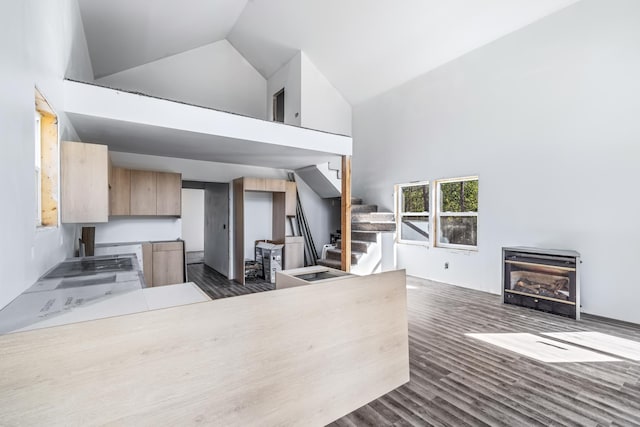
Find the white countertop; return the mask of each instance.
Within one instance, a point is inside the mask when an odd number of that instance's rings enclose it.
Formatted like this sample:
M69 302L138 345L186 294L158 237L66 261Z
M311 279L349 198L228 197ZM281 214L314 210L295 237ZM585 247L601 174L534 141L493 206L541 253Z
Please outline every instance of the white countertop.
M189 304L209 301L211 300L198 286L191 282L187 283L139 289L105 298L92 304L85 305L60 315L47 318L27 326L11 331L13 333L62 325L67 324L154 310Z

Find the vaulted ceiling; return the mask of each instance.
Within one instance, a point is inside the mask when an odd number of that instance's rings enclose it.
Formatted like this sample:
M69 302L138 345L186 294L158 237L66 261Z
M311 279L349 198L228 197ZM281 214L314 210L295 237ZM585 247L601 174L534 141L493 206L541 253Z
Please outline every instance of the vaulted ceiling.
M247 0L78 0L93 69L96 78L108 75L221 40L226 38L246 5Z
M304 51L317 67L351 104L355 105L578 1L571 0L282 0L79 0L89 50L96 78L110 74L226 38L266 79L301 50Z

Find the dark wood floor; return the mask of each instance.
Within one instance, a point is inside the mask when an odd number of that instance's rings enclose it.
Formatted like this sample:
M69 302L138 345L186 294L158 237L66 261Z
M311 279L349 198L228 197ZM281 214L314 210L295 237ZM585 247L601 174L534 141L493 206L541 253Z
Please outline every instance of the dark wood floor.
M498 296L414 278L408 278L409 333L411 378L410 382L335 422L332 426L389 426L485 426L640 426L640 362L627 362L545 364L467 337L465 333L524 332L538 334L544 332L594 331L640 341L640 327L588 316L578 322L573 320L503 304Z
M580 322L548 314L502 304L499 296L415 278L408 277L409 330L411 378L410 382L333 423L332 426L629 426L640 426L640 363L631 361L596 363L572 363L550 364L540 362L467 337L466 333L524 332L532 333L582 331L601 332L640 342L640 327L585 315ZM244 287L233 283L203 264L189 265L189 277L214 299L273 289L273 285L264 282L252 283Z
M275 289L275 285L260 279L247 279L246 283L244 286L228 279L220 273L204 264L191 264L187 265L188 279L198 285L210 298L215 299L223 298L241 295L258 292L273 290Z

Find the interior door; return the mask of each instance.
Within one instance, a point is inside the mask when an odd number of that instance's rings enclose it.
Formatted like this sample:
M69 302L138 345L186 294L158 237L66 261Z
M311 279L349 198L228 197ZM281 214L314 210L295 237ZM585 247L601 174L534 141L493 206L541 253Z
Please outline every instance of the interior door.
M204 242L204 252L205 264L227 277L229 276L229 183L207 183L205 186L205 209Z

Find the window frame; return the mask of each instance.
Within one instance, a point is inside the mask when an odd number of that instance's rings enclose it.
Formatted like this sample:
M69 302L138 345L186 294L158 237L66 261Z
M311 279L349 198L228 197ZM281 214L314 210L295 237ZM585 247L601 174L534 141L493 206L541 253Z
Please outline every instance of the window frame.
M441 184L445 183L475 181L479 181L479 176L466 176L464 177L460 177L435 180L434 184L435 188L435 217L433 222L434 228L433 236L434 240L434 246L439 248L463 250L466 251L478 251L478 239L477 235L479 227L479 217L478 212L473 212L469 211L465 212L454 212L442 211L441 203L442 201L441 188ZM441 217L476 217L476 245L467 245L447 243L440 242L441 222ZM480 203L478 194L478 196L478 206ZM479 191L479 184L478 186L478 193Z
M432 234L433 228L432 224L433 220L433 216L431 212L432 208L432 192L430 181L424 180L399 184L395 184L396 204L395 202L396 211L395 215L396 219L396 243L403 244L423 246L431 246ZM402 212L403 196L402 189L408 187L416 187L418 186L426 186L429 192L428 197L429 211L417 212ZM402 228L402 217L418 217L427 216L429 222L428 231L429 235L426 241L412 240L402 239L401 226Z
M58 116L38 87L36 85L35 90L34 130L35 134L34 141L34 149L35 173L37 181L34 195L37 197L36 204L36 214L35 225L37 230L45 230L59 227L60 221L59 197L60 193L60 166L59 162L60 152L60 133ZM38 170L38 155L40 161Z
M34 113L34 131L35 135L34 144L35 155L34 153L35 174L36 196L36 227L42 227L42 130L41 128L42 114L36 109Z

